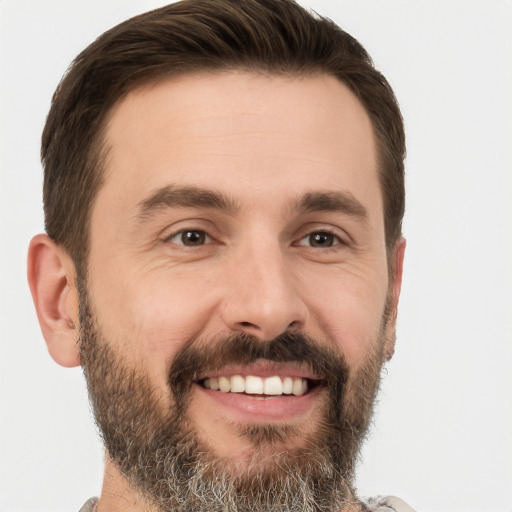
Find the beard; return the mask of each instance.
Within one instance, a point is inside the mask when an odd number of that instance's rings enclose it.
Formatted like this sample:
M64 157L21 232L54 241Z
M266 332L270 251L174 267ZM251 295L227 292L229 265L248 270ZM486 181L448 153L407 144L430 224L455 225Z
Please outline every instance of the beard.
M322 345L301 332L289 332L267 342L239 332L218 340L191 339L171 362L168 374L168 399L164 400L144 369L128 362L101 333L84 286L80 286L80 354L94 415L109 458L145 503L159 511L208 512L220 511L241 512L322 512L360 509L353 485L355 466L362 443L367 433L380 380L385 340L386 313L383 318L379 335L363 365L353 371L334 344ZM293 362L313 372L320 379L315 384L322 387L323 400L313 431L305 434L296 426L279 423L237 425L237 435L252 447L250 459L241 465L227 458L216 455L212 446L199 438L194 423L186 414L198 376L232 365L247 365L260 360L281 363Z

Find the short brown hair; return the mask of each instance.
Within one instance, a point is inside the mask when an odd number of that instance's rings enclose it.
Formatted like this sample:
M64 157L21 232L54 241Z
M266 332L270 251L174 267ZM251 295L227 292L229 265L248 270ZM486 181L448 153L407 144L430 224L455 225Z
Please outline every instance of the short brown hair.
M405 198L404 179L405 136L400 111L392 90L385 78L375 69L370 57L360 43L330 20L309 12L291 0L184 0L127 20L103 34L75 59L55 92L42 137L42 158L44 169L44 201L46 230L50 237L68 251L78 268L87 261L89 222L93 202L102 181L104 160L103 133L108 115L114 104L131 91L146 83L175 75L200 71L253 70L277 74L307 75L322 73L336 77L347 85L363 104L371 119L379 152L379 173L384 205L386 244L389 251L400 237Z

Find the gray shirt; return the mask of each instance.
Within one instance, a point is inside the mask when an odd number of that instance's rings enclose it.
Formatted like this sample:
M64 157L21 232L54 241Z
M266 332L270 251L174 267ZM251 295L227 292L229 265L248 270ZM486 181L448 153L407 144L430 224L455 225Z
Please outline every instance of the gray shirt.
M370 499L367 504L367 508L368 512L416 512L401 499L391 496L386 497L379 497ZM79 512L95 512L97 501L98 503L98 498L91 498L82 507Z

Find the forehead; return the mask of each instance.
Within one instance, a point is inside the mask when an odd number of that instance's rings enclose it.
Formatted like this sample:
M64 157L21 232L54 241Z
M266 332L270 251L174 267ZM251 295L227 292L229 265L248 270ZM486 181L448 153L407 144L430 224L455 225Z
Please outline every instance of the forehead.
M300 195L312 188L329 190L341 188L363 195L370 193L378 206L381 201L378 186L375 143L371 122L364 108L351 91L337 79L324 75L302 77L258 74L246 72L226 72L210 74L185 75L142 87L132 92L114 107L106 129L108 156L104 186L98 197L99 202L118 202L120 207L133 208L152 191L171 184L184 184L225 190L243 203L245 199L252 203L275 192Z

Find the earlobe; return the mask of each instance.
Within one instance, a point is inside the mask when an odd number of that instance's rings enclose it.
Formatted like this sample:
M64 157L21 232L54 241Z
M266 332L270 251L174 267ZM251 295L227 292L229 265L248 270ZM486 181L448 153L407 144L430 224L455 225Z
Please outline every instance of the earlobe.
M387 360L391 359L395 351L396 333L396 326L398 311L398 306L401 290L403 271L403 265L406 243L405 238L400 238L396 244L392 255L393 261L392 272L390 277L390 281L388 301L388 310L389 316L387 320L387 326L385 356Z
M50 354L57 363L66 367L78 366L80 362L78 344L78 300L75 282L75 272L73 262L67 253L59 247L45 234L35 235L29 244L27 276L32 296L43 336L45 340Z

